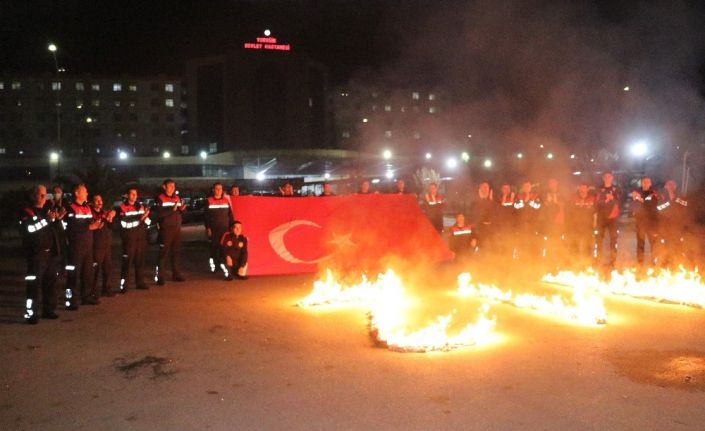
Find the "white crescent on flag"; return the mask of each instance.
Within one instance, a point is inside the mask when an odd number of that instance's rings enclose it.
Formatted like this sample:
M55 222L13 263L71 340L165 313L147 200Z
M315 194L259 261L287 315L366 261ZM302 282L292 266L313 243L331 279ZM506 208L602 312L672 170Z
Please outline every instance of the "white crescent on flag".
M284 237L289 230L298 226L311 226L321 229L322 227L316 223L308 220L294 220L282 224L271 230L268 236L269 242L274 251L284 260L291 263L300 264L314 264L328 258L330 256L326 256L313 260L302 260L293 255L286 247L284 243Z

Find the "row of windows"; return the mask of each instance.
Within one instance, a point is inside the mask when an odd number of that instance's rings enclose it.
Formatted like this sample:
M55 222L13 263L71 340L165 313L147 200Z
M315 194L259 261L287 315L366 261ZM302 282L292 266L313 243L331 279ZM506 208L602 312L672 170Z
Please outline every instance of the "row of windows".
M118 122L123 121L123 118L127 118L131 121L135 122L138 121L138 115L135 113L131 113L124 117L122 113L114 113L112 119ZM75 118L77 122L85 122L90 123L98 121L100 117L99 114L93 114L88 116L78 115ZM7 115L7 121L18 123L23 121L23 115L20 113L12 113ZM57 114L40 113L36 115L36 120L39 122L47 121L49 119L54 119ZM150 121L154 123L160 122L161 116L155 113L150 115ZM164 120L167 122L175 122L175 115L169 113L164 116ZM5 114L0 113L0 122L4 122L6 118Z
M21 139L29 135L27 132L17 129L8 130L0 129L0 138L5 138L9 137ZM150 132L152 137L158 137L162 136L167 137L175 137L177 134L175 129L154 129ZM103 129L85 129L80 131L80 135L83 137L99 137L103 136ZM125 132L117 129L112 132L112 136L119 138L127 137L131 138L135 138L139 135L134 131ZM40 129L35 131L37 138L45 138L49 136L53 136L55 132L53 129Z
M349 139L351 136L351 132L347 130L345 130L341 132L341 137L344 139ZM413 139L417 140L421 139L421 133L416 131L412 133ZM384 133L384 137L387 138L392 138L393 134L394 133L390 130L386 130Z
M421 92L413 91L415 92L411 92L411 98L414 100L420 100L421 96ZM436 100L437 98L436 94L432 93L429 93L427 97L430 101ZM350 93L346 92L341 92L340 95L342 97L349 97ZM371 93L372 98L377 98L380 94L376 92L372 92L374 93Z
M163 99L163 105L169 108L173 108L175 105L174 99L169 98L167 99ZM158 107L162 105L162 99L154 98L150 100L150 107ZM75 103L76 109L82 109L84 106L84 100L76 100ZM101 99L93 99L91 102L91 106L97 107L101 106ZM12 104L15 106L20 107L24 105L22 99L15 99ZM122 100L113 100L113 106L118 107L122 106ZM137 101L131 100L127 102L129 107L135 107ZM4 105L5 99L0 98L0 105ZM58 106L62 106L62 102L60 101L54 103ZM42 99L37 99L37 102L43 103L46 101ZM181 107L186 109L186 103L182 102Z
M432 106L428 108L428 112L432 114L439 112L436 106ZM392 112L392 105L384 105L384 112ZM419 113L422 109L418 106L413 106L411 110L416 113ZM409 108L405 106L400 106L400 112L409 112ZM371 107L371 111L375 112L378 110L378 106L374 103Z
M52 90L57 91L62 90L62 81L52 81L51 86ZM74 85L75 91L85 91L86 87L86 83L78 81ZM13 90L22 90L22 83L19 81L12 81L9 86ZM165 92L172 93L175 91L175 85L172 83L166 83L163 88ZM112 85L113 92L121 92L123 89L123 84L119 82L114 82ZM101 84L91 82L90 87L92 91L101 91ZM127 87L128 91L133 92L137 92L139 87L135 84L128 84ZM153 83L149 86L151 91L159 91L159 83ZM0 80L0 90L5 90L5 83ZM40 89L44 89L44 85L40 83Z

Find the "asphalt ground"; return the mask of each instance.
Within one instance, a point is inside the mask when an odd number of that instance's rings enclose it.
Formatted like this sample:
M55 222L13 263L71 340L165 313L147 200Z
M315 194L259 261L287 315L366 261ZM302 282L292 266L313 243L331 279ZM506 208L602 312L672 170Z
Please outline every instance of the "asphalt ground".
M490 309L497 319L496 336L491 344L448 352L398 353L379 346L370 338L364 309L306 310L294 305L310 291L314 275L254 277L247 281L224 282L205 272L207 253L203 242L186 243L184 259L188 281L105 299L100 306L83 306L76 312L59 311L60 318L33 326L21 324L24 260L6 244L0 274L0 430L191 430L276 429L307 430L350 429L597 430L704 430L705 421L705 310L607 296L608 324L595 327L578 326L499 304ZM452 275L457 268L446 267L416 288L439 310L451 306ZM521 288L551 291L553 286L528 283Z

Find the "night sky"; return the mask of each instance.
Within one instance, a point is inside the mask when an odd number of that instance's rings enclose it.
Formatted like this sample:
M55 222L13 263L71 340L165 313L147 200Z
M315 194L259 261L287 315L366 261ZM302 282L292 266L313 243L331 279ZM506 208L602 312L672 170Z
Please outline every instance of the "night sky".
M128 0L116 1L42 0L16 1L2 0L0 18L3 46L1 70L41 72L53 69L51 60L45 48L50 39L60 46L60 62L73 72L150 74L159 72L180 73L187 57L221 52L226 46L237 45L259 33L265 28L271 28L276 36L328 65L335 82L344 82L356 71L366 67L375 70L391 65L408 53L419 40L434 40L439 26L462 26L463 13L469 7L487 8L486 2L410 0L402 1L307 0L293 1L247 1L223 0L168 2L155 2ZM645 8L657 2L603 0L588 2L573 2L585 21L596 26L626 26ZM547 1L524 1L530 13L537 13L550 18L563 2ZM691 13L699 14L700 22L705 20L705 8L695 1L686 5ZM702 61L705 44L697 54ZM653 25L659 25L654 16Z

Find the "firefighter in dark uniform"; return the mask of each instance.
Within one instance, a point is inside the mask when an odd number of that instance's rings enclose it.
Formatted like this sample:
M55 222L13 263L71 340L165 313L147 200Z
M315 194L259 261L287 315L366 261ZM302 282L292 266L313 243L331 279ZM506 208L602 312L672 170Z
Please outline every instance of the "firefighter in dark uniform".
M42 318L49 319L55 319L59 317L55 314L57 296L55 290L55 286L60 268L58 237L50 225L58 216L58 212L45 207L47 191L44 185L39 185L34 188L31 198L33 204L23 210L20 217L20 228L27 260L26 287L26 304L24 317L26 322L32 324L38 323L39 317L37 310L41 290Z
M248 255L247 238L242 234L243 230L241 222L236 220L231 224L231 228L221 238L220 243L225 261L226 269L225 279L229 281L236 277L239 280L248 280L247 269Z
M517 254L522 258L527 258L536 254L538 249L537 244L537 236L539 217L539 212L541 208L541 200L538 194L532 192L532 185L530 181L524 181L522 185L520 192L516 194L514 202L514 207L516 211L517 229L517 238L518 244L516 248L516 252L513 257L517 259Z
M103 223L101 220L94 221L92 211L87 201L88 192L85 184L79 184L74 189L74 201L69 205L66 217L67 223L68 251L68 262L66 266L67 280L65 295L65 305L67 310L74 310L78 308L76 301L76 286L78 278L80 278L80 289L81 301L83 305L99 305L98 295L96 294L94 280L95 262L93 258L93 231L102 227Z
M164 272L166 267L167 257L171 256L172 277L173 281L181 282L185 281L180 269L181 261L181 234L182 214L186 209L186 205L184 204L176 191L176 184L172 179L166 179L162 186L163 191L155 200L155 206L157 219L159 251L158 258L158 264L155 270L155 281L157 285L165 285Z
M565 202L562 194L559 190L558 181L554 178L550 178L547 182L547 189L543 194L541 212L541 233L543 242L542 257L550 256L551 260L563 261L565 257L563 246L565 235Z
M438 193L438 188L436 183L429 184L427 192L424 196L424 205L426 214L431 223L438 232L442 232L443 228L443 215L445 203L444 197Z
M620 189L613 184L613 176L611 172L605 172L603 175L603 184L597 189L596 200L596 247L595 252L596 262L599 263L599 259L604 255L604 240L605 232L609 233L610 246L608 266L614 266L617 257L618 241L618 237L619 233L617 223L620 212L620 206L622 197Z
M505 183L500 186L500 192L495 195L497 207L497 218L495 224L496 226L495 241L498 253L502 255L506 255L510 252L515 252L516 242L516 235L515 231L516 225L516 211L514 207L514 203L515 195L508 183Z
M658 212L659 198L658 194L652 187L652 183L650 178L645 176L641 180L641 188L632 192L633 205L633 209L636 222L636 248L637 260L640 266L644 263L645 245L648 239L652 263L656 263L658 236Z
M466 259L475 252L478 242L476 235L474 234L472 226L465 223L465 219L464 214L460 213L456 215L456 221L454 225L449 228L449 237L448 241L449 247L454 254L456 260Z
M98 286L99 277L102 275L102 287L100 291L101 296L112 297L115 293L111 291L108 284L112 267L112 250L113 228L113 220L116 214L114 210L107 211L103 209L103 200L101 194L95 194L92 199L91 207L93 215L94 221L102 221L101 227L93 232L93 255L96 265L94 277L94 284Z
M127 282L130 268L134 266L135 280L135 285L137 289L149 289L144 280L145 251L147 227L151 224L150 214L150 210L137 201L138 195L138 190L133 187L128 189L124 200L120 205L117 210L122 247L121 272L119 289L120 293L124 294L128 291Z
M687 259L685 247L685 237L688 224L688 202L682 197L677 194L677 185L674 180L670 179L665 182L663 193L662 191L657 208L659 215L659 232L661 244L660 249L660 256L661 264L667 266L671 266L677 263L685 263L684 260Z
M233 220L231 211L230 200L223 192L223 187L221 183L217 182L212 186L212 195L208 197L205 210L204 221L207 236L209 243L209 250L210 254L209 261L210 270L213 274L216 270L217 265L225 272L226 270L220 244L220 239L228 230Z
M474 233L477 239L480 252L485 254L496 252L495 239L496 230L495 226L497 211L497 206L493 198L489 183L484 182L479 185L477 195L471 204L470 210L471 214L471 223L474 228Z
M65 217L67 213L67 208L68 204L63 200L63 191L60 185L54 185L52 189L52 200L46 200L45 209L51 211L57 215L51 226L58 238L60 259L61 264L60 273L64 273L67 262L68 250L67 251L66 222Z
M567 218L567 234L571 251L582 264L588 265L594 256L593 254L595 245L594 233L595 217L595 197L590 195L588 186L585 182L579 185L576 193L569 204Z

